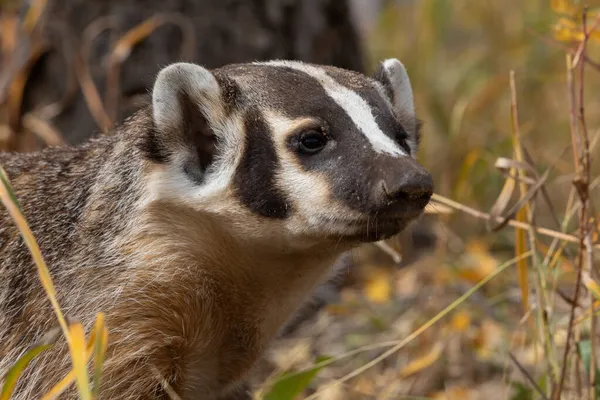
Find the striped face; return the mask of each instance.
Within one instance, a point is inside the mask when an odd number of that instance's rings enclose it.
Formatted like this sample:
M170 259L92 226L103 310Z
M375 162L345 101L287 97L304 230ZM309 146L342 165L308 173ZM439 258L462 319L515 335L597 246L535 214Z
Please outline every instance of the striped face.
M158 164L149 182L153 197L174 199L207 214L224 220L233 231L246 237L266 240L270 243L305 244L331 239L338 241L373 241L396 234L423 211L433 191L432 178L415 160L418 143L418 125L414 110L412 92L405 69L397 59L382 61L374 78L337 68L286 61L231 65L211 72L197 65L179 63L166 68L158 75L153 94L153 117L155 128L145 144L148 156Z

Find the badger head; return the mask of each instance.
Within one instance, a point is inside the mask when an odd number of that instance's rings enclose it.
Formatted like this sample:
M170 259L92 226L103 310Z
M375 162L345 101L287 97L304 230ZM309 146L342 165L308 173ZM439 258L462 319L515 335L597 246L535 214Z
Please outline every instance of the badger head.
M177 63L164 68L157 77L152 94L152 133L146 137L143 148L148 158L154 162L152 192L155 197L176 201L222 223L234 235L257 244L295 246L337 243L353 244L378 240L395 235L422 213L432 194L433 184L431 175L416 162L418 142L418 121L415 115L411 86L404 66L397 59L387 59L379 64L377 73L372 77L337 68L292 61L274 61L231 65L211 71L195 64Z

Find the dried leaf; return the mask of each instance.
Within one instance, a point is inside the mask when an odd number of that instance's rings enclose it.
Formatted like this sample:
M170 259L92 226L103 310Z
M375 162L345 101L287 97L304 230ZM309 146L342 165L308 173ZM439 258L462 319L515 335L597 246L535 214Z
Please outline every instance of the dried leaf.
M459 332L463 332L467 330L471 323L471 315L466 311L460 311L453 315L450 325L453 331Z
M364 294L370 302L381 304L386 303L390 300L391 294L391 284L389 274L382 269L379 268L374 270L372 275L368 278L364 288Z
M590 277L589 273L583 271L582 276L583 282L587 289L591 291L596 298L596 299L600 299L600 285Z
M568 0L551 0L550 5L553 11L559 14L563 14L571 16L575 16L579 11L578 7L575 6L572 1Z
M440 342L436 342L433 346L428 353L412 361L401 369L399 373L401 377L405 378L421 371L434 364L438 360L442 353L444 345Z
M496 224L495 222L497 218L501 216L511 199L515 189L516 185L516 180L511 177L516 177L516 172L514 168L511 168L509 174L510 177L507 178L499 195L494 204L490 210L491 219L487 221L488 229L492 229L492 224Z
M459 386L454 386L456 387L447 388L444 390L433 393L430 397L435 400L466 400L471 399L474 393L471 389L465 387Z
M490 274L495 271L498 265L498 260L491 256L489 250L484 242L477 240L470 240L465 247L466 253L464 258L465 262L458 271L458 276L472 283L476 283Z

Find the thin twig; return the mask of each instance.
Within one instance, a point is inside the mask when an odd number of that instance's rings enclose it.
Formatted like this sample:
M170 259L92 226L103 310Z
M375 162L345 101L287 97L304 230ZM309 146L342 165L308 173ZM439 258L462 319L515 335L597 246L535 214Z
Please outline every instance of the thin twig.
M559 48L569 55L574 56L577 54L577 50L575 50L565 45L543 35L530 28L526 28L526 32L527 31L533 34L548 44ZM600 71L600 62L595 61L590 58L585 54L582 59L589 65L599 71Z
M585 82L584 78L585 70L585 62L579 64L579 78L580 82L579 93L579 113L578 118L580 123L582 140L583 144L582 151L582 169L579 173L582 184L582 189L580 194L582 206L581 213L581 224L580 228L582 241L580 247L582 251L586 252L580 256L583 258L585 253L586 262L585 266L592 278L594 274L592 243L592 225L590 221L591 208L590 201L591 164L590 151L590 144L585 115L584 92ZM594 299L592 291L588 291L589 302L591 309L591 332L590 373L589 379L590 387L590 396L595 397L595 374L597 361L596 352L596 332L597 318L594 314L593 309ZM587 25L587 6L583 11L583 17L582 22L584 38L581 44L581 56L585 56L587 48L587 43L591 34L596 28L600 20L600 14L598 14L592 26L588 32Z
M542 347L546 353L544 360L547 375L553 385L559 373L559 368L557 364L551 338L550 327L546 316L548 297L545 277L539 264L536 243L534 219L535 204L533 200L549 175L550 168L545 173L529 191L524 183L519 184L520 196L519 208L514 211L515 216L521 210L525 215L530 226L527 233L531 254L531 263L538 279L535 281L537 302L538 338ZM513 69L510 74L511 114L513 137L514 143L513 145L517 161L526 164L520 131L515 77L515 73ZM523 264L524 271L520 271L518 266L519 286L521 286L524 296L528 296L527 273L527 265ZM519 176L524 177L526 172L522 169L516 169ZM525 248L520 249L517 241L516 253L524 252ZM527 297L524 298L525 311L528 311ZM526 245L523 240L522 246ZM531 166L532 171L536 170Z
M520 371L526 379L540 395L543 399L548 400L549 400L545 393L542 390L533 378L529 373L521 364L509 350L508 354L510 358Z
M560 399L563 389L566 372L566 367L570 350L574 326L576 304L579 300L584 264L584 254L592 251L591 232L588 213L589 208L590 162L589 151L590 145L585 118L584 99L584 79L585 63L580 61L578 65L573 64L572 60L568 56L568 81L570 97L571 133L574 149L574 163L576 171L576 177L573 182L581 201L580 214L580 225L579 252L577 262L577 275L575 291L570 313L560 381L554 396L556 400ZM591 389L589 393L591 399L594 395L595 361L595 317L592 311L592 349L590 357L590 373L589 380ZM584 37L578 52L578 60L585 60L586 46L589 36L586 24L587 18L587 8L584 8L582 19ZM579 87L578 108L576 104L575 94L576 92L573 75L573 70L579 66ZM579 131L573 119L577 108L580 128ZM591 259L587 259L587 266L593 271L593 254ZM593 297L590 302L593 308ZM593 293L587 293L591 297Z
M378 248L391 257L395 264L399 264L402 262L402 258L401 254L384 241L379 241L374 243Z
M494 221L498 223L502 222L504 218L498 217L494 218L489 214L475 209L438 194L433 194L432 199L449 207L457 210L477 218L481 219ZM541 227L535 227L535 231L539 234L572 243L578 243L579 239L575 236L561 232ZM526 230L530 229L530 224L525 223L510 219L507 224L514 228ZM594 244L593 249L600 249L600 244Z
M409 343L439 321L446 316L460 304L467 299L484 285L503 272L509 266L513 265L520 260L525 259L530 257L531 253L529 251L505 263L488 275L474 286L439 313L394 346L379 356L374 359L342 377L326 385L321 389L306 398L306 400L311 400L317 398L324 391L332 387L342 384L369 369L380 362L386 359L403 348Z

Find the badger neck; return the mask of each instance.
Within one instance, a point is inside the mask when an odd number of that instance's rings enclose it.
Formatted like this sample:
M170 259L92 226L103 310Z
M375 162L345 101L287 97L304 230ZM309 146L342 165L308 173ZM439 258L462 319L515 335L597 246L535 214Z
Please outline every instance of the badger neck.
M197 293L209 293L223 304L215 303L214 298L209 301L218 308L225 308L227 312L261 321L263 334L271 337L286 318L324 277L329 267L342 250L329 246L320 246L298 250L268 246L240 240L223 227L221 221L182 206L157 202L146 206L143 215L143 223L136 230L133 242L137 259L145 263L141 267L154 276L155 281L159 275L164 278L171 294L176 297L178 293L188 296L180 290L193 290ZM196 290L203 287L204 292Z
M122 243L121 252L130 260L129 265L136 270L128 273L128 283L120 296L131 297L131 301L120 301L124 308L114 313L119 319L112 322L113 326L130 326L138 332L144 330L159 346L175 337L181 338L178 349L168 349L168 355L174 351L185 360L180 368L185 371L182 376L213 378L196 383L185 382L194 387L204 387L207 381L217 381L224 387L242 377L283 324L324 276L339 252L328 249L305 251L287 251L241 243L224 230L217 221L186 208L157 202L146 206L139 221L143 221L130 234L130 238ZM124 341L129 332L123 331Z

